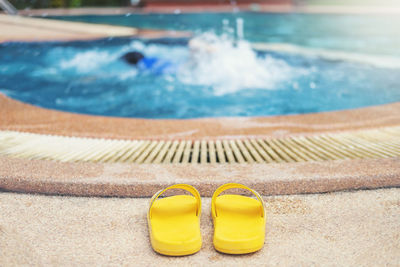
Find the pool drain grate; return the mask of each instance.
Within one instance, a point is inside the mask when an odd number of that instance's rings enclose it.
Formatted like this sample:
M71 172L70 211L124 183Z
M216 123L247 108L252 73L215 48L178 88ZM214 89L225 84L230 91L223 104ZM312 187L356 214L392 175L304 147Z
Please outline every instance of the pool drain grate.
M400 156L400 127L389 127L376 129L346 132L275 138L254 139L188 140L122 140L70 137L47 135L9 131L0 131L0 155L18 158L52 160L64 162L88 162L153 164L189 163L196 164L215 163L219 164L228 163L276 163L337 160L342 159L373 158L388 158Z

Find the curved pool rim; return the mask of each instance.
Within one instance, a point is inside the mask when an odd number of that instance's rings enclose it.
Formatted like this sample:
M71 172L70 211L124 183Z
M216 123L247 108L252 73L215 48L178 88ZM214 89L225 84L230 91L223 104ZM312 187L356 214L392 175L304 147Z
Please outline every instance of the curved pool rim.
M232 117L189 119L146 119L111 117L88 115L46 109L12 99L0 93L0 114L7 114L0 119L0 130L25 131L42 134L50 134L68 136L121 139L146 139L157 140L162 139L175 140L213 139L217 138L234 139L243 139L247 137L256 137L305 135L319 133L366 129L400 125L400 102L363 108L315 113L292 115L257 117Z

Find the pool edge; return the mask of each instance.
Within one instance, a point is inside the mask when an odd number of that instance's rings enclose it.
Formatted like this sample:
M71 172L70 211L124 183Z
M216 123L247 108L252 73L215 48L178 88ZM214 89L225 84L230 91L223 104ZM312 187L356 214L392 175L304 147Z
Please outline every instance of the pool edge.
M238 117L187 119L143 119L107 117L78 114L52 110L31 105L10 98L0 93L0 113L5 115L0 118L0 130L4 130L54 135L116 139L177 140L191 140L202 139L207 140L218 139L234 139L290 136L364 129L370 129L382 127L400 125L400 102L363 108L328 112L294 115L262 117Z
M159 189L164 188L175 183L187 183L193 185L201 192L202 196L211 196L214 190L221 184L234 181L245 184L253 188L263 195L282 195L320 193L351 190L396 187L400 187L400 158L385 159L349 160L318 162L275 164L249 164L245 166L237 164L223 165L184 165L130 164L63 163L38 160L28 160L0 157L0 163L3 167L0 171L0 190L4 191L58 195L110 197L150 197Z

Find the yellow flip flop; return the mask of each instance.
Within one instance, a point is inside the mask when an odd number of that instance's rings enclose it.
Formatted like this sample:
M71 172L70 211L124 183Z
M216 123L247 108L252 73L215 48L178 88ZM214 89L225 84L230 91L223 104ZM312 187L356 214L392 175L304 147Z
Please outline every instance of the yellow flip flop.
M215 249L221 252L231 254L244 254L254 252L259 250L264 246L265 234L266 216L264 203L260 195L255 191L246 186L235 183L229 183L219 187L213 194L211 205L214 228L214 236L213 240ZM255 195L257 199L245 196L228 194L218 196L224 191L232 188L237 188L246 189L250 191Z
M200 230L201 201L199 192L192 186L185 184L176 184L158 192L152 197L149 209L147 214L151 243L154 250L160 254L172 256L180 256L194 254L200 250L202 243ZM186 195L177 195L158 199L165 191L176 188L183 189L191 193L194 196Z

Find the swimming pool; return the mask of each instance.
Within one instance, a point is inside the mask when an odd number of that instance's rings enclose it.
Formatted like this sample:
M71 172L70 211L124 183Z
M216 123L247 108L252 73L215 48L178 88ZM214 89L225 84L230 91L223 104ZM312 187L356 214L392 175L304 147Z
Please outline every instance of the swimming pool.
M400 66L395 64L372 64L367 60L349 60L345 57L326 57L314 51L312 45L305 45L312 49L305 53L289 53L285 51L256 50L248 40L267 42L251 35L250 25L259 23L258 13L254 22L248 13L241 16L244 22L244 39L235 38L234 20L226 20L223 16L234 16L230 14L221 14L220 31L208 31L209 19L199 20L191 27L198 27L195 39L212 45L213 52L194 52L188 46L189 39L167 39L147 40L132 38L121 38L82 42L14 43L0 44L0 91L13 98L47 108L98 115L145 118L189 118L239 116L261 116L297 114L347 109L400 101ZM165 71L139 70L120 59L123 54L133 50L143 52L146 56L156 57L168 62L171 67ZM363 55L374 48L377 42L394 39L392 46L396 44L398 36L392 37L394 29L388 30L380 36L363 36L376 42L365 41ZM290 31L281 30L277 35L280 43L299 44L289 38L295 38ZM398 50L387 46L375 57L380 63L379 58L396 57ZM337 41L334 35L324 35L335 42L320 41L321 44L339 44L343 36L337 33ZM286 23L281 16L282 28L298 28L289 18ZM348 51L358 47L350 41L352 48L337 46L335 51ZM262 14L267 21L274 21L277 15ZM307 40L307 31L303 31L296 40ZM150 19L157 15L142 15L145 19L140 21L144 26L146 19ZM357 44L358 37L347 37ZM331 48L320 44L317 48ZM124 19L131 16L118 16ZM175 28L164 23L165 27ZM272 31L279 31L274 26Z

